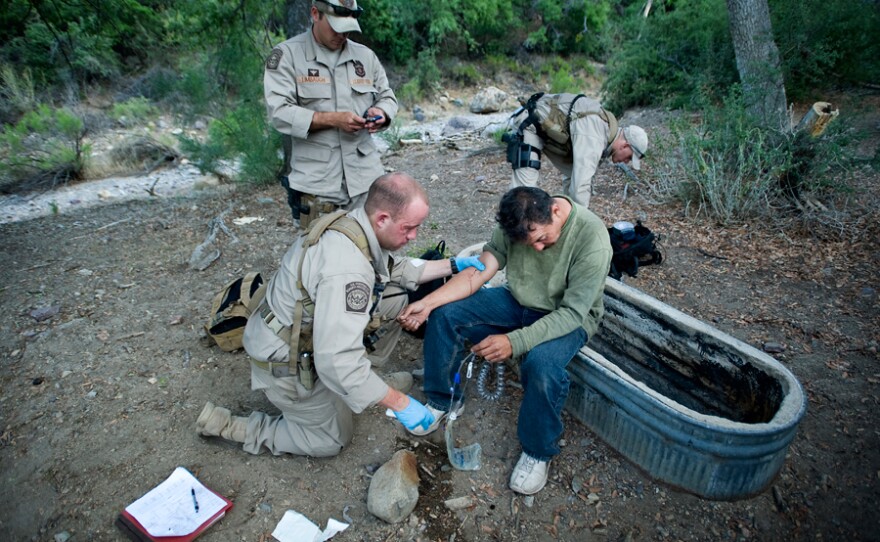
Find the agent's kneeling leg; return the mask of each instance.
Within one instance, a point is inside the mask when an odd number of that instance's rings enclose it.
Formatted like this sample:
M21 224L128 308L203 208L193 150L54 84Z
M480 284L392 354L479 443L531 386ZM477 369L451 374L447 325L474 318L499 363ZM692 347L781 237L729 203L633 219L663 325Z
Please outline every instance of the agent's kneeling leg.
M280 416L272 416L259 412L252 413L248 420L247 434L243 450L258 455L264 447L276 456L286 453L316 457L336 456L351 441L353 434L353 413L338 395L334 394L319 379L312 390L307 390L300 385L296 377L273 378L271 386L264 390L268 399L282 412Z

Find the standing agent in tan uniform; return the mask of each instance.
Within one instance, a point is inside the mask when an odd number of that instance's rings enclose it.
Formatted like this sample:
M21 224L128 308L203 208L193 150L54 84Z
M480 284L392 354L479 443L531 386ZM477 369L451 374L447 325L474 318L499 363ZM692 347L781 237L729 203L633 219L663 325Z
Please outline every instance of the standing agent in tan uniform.
M313 0L310 10L312 25L309 30L277 45L267 59L264 74L264 93L270 123L283 135L285 157L280 183L286 188L294 219L304 228L318 216L340 208L352 209L362 205L371 183L385 172L371 134L387 127L398 110L397 100L389 86L385 71L374 52L365 46L347 39L350 32L361 32L357 19L363 12L355 0Z
M612 163L632 163L634 169L640 170L640 160L647 150L648 142L647 134L641 127L633 125L621 128L613 114L603 109L598 101L580 94L540 94L531 96L526 105L511 118L519 124L516 131L504 135L504 141L508 143L508 160L514 169L510 188L522 186L538 186L542 150L563 175L563 191L577 203L589 208L592 189L592 179L601 160L610 156Z
M245 451L258 455L264 447L276 455L287 453L317 457L337 455L352 439L354 414L376 404L391 409L406 428L428 427L435 419L423 404L391 387L371 370L364 343L365 334L380 320L394 320L407 303L402 287L413 291L419 284L450 275L468 267L486 268L476 257L430 261L408 258L393 258L388 251L396 251L414 239L429 210L425 189L405 173L392 173L378 178L370 189L363 208L328 215L315 222L310 230L300 234L282 259L280 268L269 282L263 304L249 317L242 343L252 359L251 389L261 389L282 414L276 416L254 411L249 417L232 417L230 411L207 403L197 421L198 434L241 442Z

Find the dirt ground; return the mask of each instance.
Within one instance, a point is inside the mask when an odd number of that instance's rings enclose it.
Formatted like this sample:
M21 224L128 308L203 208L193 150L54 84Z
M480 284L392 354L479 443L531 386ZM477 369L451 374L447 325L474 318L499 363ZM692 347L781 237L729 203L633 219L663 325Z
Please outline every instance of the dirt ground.
M439 438L414 439L376 407L356 417L355 441L332 460L245 454L234 445L195 435L194 422L207 399L230 408L236 415L273 408L260 392L251 392L245 353L225 353L207 343L202 328L213 294L229 280L249 270L273 271L294 235L281 189L216 189L190 197L156 198L0 226L0 383L0 531L4 540L123 540L113 521L118 512L182 465L235 503L229 514L200 538L207 541L265 541L288 508L302 513L323 528L330 517L353 522L337 541L610 541L667 540L675 541L880 540L880 430L873 415L880 404L880 385L877 234L856 242L823 242L748 228L724 229L688 221L676 205L657 205L619 172L605 165L598 172L592 209L607 222L640 219L662 236L663 265L644 269L628 283L759 348L775 342L782 351L773 354L798 377L808 396L808 410L777 479L763 494L733 502L707 501L652 480L574 419L567 418L562 454L553 462L550 483L532 500L510 492L506 481L520 451L514 434L521 392L513 381L498 404L476 398L462 421L464 432L484 447L483 468L473 473L449 470ZM409 172L426 185L433 209L415 244L421 249L444 238L453 252L486 239L510 174L501 149L487 140L462 139L444 144L407 147L384 157L386 167ZM399 449L414 450L420 462L421 498L409 520L392 526L372 516L365 507L371 472ZM201 273L187 267L190 255L208 233L208 222L228 209L224 222L237 239L219 233L220 258ZM421 343L407 336L380 373L420 367ZM456 512L444 508L444 499L473 495L476 505ZM661 113L643 111L639 118L648 129L662 125ZM543 187L559 189L559 174L548 166ZM878 186L877 172L867 171L866 186ZM262 218L244 226L231 221L243 216Z

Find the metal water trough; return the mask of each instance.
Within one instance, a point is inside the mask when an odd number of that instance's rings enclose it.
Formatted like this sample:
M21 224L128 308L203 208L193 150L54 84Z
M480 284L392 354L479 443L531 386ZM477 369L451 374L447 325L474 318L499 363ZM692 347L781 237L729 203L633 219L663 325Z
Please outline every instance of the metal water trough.
M803 389L792 373L772 357L635 289L609 278L605 287L605 316L600 330L569 365L572 384L566 408L616 450L654 478L708 499L731 500L751 496L766 489L780 470L797 427L807 408Z

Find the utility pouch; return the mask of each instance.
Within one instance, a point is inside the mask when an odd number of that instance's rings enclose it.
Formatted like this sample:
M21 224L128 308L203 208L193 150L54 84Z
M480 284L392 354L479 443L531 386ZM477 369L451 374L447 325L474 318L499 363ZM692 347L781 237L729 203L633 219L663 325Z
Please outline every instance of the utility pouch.
M309 214L309 208L304 206L303 203L302 193L290 187L288 177L280 174L278 178L280 183L287 193L287 201L292 213L292 218L295 220L300 220L301 214L304 213Z
M511 165L514 170L526 167L540 169L540 161L541 151L533 146L524 143L524 137L522 133L516 132L507 132L502 137L502 141L507 143L507 160ZM531 152L535 152L538 156L538 160L531 160Z
M314 388L315 380L315 372L311 352L304 352L299 355L299 359L297 363L297 373L301 385L308 390L312 390Z

